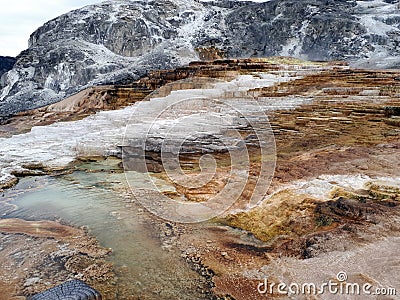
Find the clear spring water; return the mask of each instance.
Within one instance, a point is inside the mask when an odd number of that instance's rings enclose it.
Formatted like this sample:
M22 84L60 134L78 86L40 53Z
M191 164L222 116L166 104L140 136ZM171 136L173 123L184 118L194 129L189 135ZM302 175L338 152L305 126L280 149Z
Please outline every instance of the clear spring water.
M3 203L8 200L14 207L1 205L4 218L20 218L28 220L55 219L60 218L75 226L87 226L91 234L97 238L102 246L114 249L110 259L115 265L118 278L118 288L121 299L127 299L131 297L135 299L206 299L200 290L205 288L205 280L189 268L177 252L164 250L151 224L151 219L136 205L112 190L124 183L124 174L116 172L108 172L112 167L94 163L81 167L92 171L79 170L71 174L54 177L50 176L23 178L15 188L6 192L1 199ZM102 173L97 171L103 169Z

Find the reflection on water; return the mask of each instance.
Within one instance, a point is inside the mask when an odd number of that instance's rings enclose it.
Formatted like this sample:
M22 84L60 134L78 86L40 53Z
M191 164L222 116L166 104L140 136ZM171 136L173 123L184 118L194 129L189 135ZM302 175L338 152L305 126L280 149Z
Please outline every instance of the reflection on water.
M131 297L143 299L203 299L207 297L200 292L205 288L205 281L183 261L178 253L163 250L151 224L151 220L141 208L112 190L125 183L125 174L113 171L113 167L91 163L80 167L81 169L71 174L55 177L25 178L13 189L4 194L2 200L9 199L11 203L17 206L14 211L6 213L5 218L21 218L29 220L50 219L62 219L76 226L88 226L89 230L100 242L103 247L108 247L113 249L111 260L115 265L118 278L119 299L127 299ZM88 168L91 172L82 170Z

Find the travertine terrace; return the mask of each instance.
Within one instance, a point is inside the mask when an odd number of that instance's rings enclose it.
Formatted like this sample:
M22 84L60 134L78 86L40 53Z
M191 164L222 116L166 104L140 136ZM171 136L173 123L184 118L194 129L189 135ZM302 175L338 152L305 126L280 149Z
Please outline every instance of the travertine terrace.
M193 63L188 67L167 71L157 71L138 81L122 86L94 87L54 105L16 115L0 126L2 149L14 149L19 138L40 138L35 148L41 161L28 161L23 152L0 156L0 163L12 165L4 174L4 188L15 184L16 176L51 174L56 171L73 171L80 159L96 160L103 156L120 156L123 145L120 138L131 113L129 109L139 106L145 118L151 107L158 107L174 96L193 95L204 89L213 97L224 95L224 101L245 100L246 107L252 113L252 101L256 101L269 119L276 144L276 168L268 191L257 205L250 207L246 205L251 197L260 168L259 148L251 137L253 130L243 126L237 128L248 144L251 162L247 185L241 196L230 211L206 223L185 225L165 222L154 217L153 224L164 248L177 250L193 269L206 277L215 296L221 299L266 299L256 291L258 284L267 276L276 281L293 282L320 281L333 279L339 271L346 271L350 280L399 288L398 255L399 243L400 137L400 72L394 70L386 71L353 69L342 63L313 63L284 58L248 60L223 60ZM223 151L205 136L202 143L219 162L215 175L209 184L195 189L186 189L168 178L162 165L158 144L163 134L161 129L146 153L146 163L154 177L170 187L163 193L173 198L183 198L187 201L201 202L218 193L224 185L228 167L228 152ZM46 231L38 236L33 234L30 226L35 224L14 220L0 224L1 239L30 243L39 249L38 240L46 240ZM199 173L198 159L203 153L194 149L180 156L183 169L191 175ZM55 223L37 223L46 229L53 226L55 231L47 236L64 241L65 237L58 236L57 228L70 228ZM57 148L56 137L50 133L55 127L67 142L64 149ZM129 189L125 185L115 190L129 198ZM29 287L33 291L44 289L30 280ZM31 240L21 241L20 233L36 237ZM50 272L57 264L44 265L40 265ZM98 143L98 139L102 140L101 147L94 149L91 145ZM99 137L100 128L107 128L107 133ZM125 208L124 215L131 214L131 208ZM234 86L237 93L227 94ZM56 245L42 245L54 249ZM26 287L22 292L30 294ZM61 152L64 160L58 159ZM6 260L12 256L2 256Z

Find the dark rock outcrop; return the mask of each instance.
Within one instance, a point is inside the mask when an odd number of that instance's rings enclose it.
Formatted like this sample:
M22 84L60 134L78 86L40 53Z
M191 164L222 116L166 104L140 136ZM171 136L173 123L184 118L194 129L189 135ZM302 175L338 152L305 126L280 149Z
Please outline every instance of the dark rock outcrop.
M0 77L5 73L12 69L16 61L16 59L15 58L6 56L7 57L1 56L0 57Z
M399 1L383 1L273 0L262 3L221 0L212 1L198 0L139 1L113 0L76 10L49 21L31 35L28 49L20 54L13 69L2 76L0 83L0 116L39 107L56 102L91 85L108 84L132 81L144 75L150 70L164 69L184 65L191 61L209 57L211 52L217 56L231 58L257 56L283 55L315 60L347 60L355 65L382 68L399 67L400 41L400 19L395 13Z
M79 280L73 280L64 283L60 285L30 298L30 300L44 300L63 299L86 300L101 300L102 298L100 294L95 290L89 286L85 283Z

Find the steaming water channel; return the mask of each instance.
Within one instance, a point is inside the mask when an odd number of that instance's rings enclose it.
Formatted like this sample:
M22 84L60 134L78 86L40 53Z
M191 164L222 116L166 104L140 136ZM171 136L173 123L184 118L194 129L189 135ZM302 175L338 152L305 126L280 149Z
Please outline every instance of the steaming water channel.
M71 174L53 177L49 176L23 178L16 187L6 192L2 198L15 206L11 212L9 206L1 206L0 211L5 218L20 218L28 220L57 219L62 219L75 226L87 226L91 234L97 238L102 246L114 249L110 260L115 264L118 280L119 298L124 299L131 297L138 299L206 299L205 295L200 292L206 288L206 283L204 279L190 268L177 252L164 250L152 225L151 218L134 203L118 194L115 189L124 185L125 178L123 173L110 172L114 166L90 163ZM140 177L136 185L141 186Z

